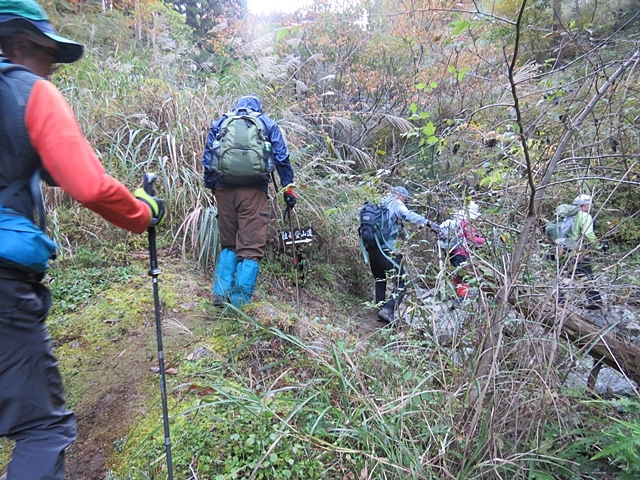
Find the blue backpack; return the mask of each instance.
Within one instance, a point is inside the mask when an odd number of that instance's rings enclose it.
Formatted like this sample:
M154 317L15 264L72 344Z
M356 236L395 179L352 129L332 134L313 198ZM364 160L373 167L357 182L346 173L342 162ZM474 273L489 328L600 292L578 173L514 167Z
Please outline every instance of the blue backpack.
M12 209L2 207L2 203L9 198L25 185L31 182L32 192L36 184L39 191L40 175L37 171L32 177L15 181L3 190L0 194L0 267L31 273L43 273L49 268L49 260L56 258L56 243L45 234L44 208L40 197L39 205L43 208L38 207L40 220L40 229L33 222Z
M378 204L368 201L366 201L360 211L360 225L358 230L361 240L365 247L378 247L382 249L386 244L389 237L391 228L390 223L388 207L383 203Z
M49 260L56 257L56 243L44 233L45 225L45 217L40 186L40 174L37 170L33 175L16 180L4 188L0 193L0 267L30 273L44 273L49 266ZM2 206L6 201L23 188L29 186L37 209L40 222L40 227L36 226L32 221L14 210ZM0 98L9 90L13 90L12 79L4 74L11 70L23 68L15 65L6 64L0 66Z

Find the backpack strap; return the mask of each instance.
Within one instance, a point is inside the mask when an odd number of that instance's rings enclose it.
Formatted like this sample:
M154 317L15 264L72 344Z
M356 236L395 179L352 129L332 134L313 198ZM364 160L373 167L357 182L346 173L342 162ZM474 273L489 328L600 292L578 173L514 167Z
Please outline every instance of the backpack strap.
M387 244L386 240L383 239L382 245L379 239L379 235L374 235L375 237L377 246L382 255L388 260L390 261L393 266L399 269L399 265L396 263L394 259L389 256L387 252L391 253L391 252Z
M37 169L33 174L30 179L30 188L33 200L38 213L39 225L40 228L44 233L46 225L46 219L44 206L41 185L41 180L40 169Z
M14 81L10 81L10 78L6 74L12 71L21 70L30 72L28 69L20 65L13 64L0 61L0 81L4 82L8 87L11 91L15 97L20 107L26 106L26 100L19 92L16 86Z
M364 242L361 236L359 234L359 242L361 250L365 264L368 264L369 262L369 258L368 253L364 244Z
M399 265L386 253L390 251L387 245L386 241L380 242L379 236L374 229L374 237L376 241L376 244L379 250L384 257L391 262L394 267L399 268ZM369 256L361 236L360 235L359 241L365 264L369 264Z
M38 168L32 175L23 177L16 180L4 188L4 189L0 194L0 205L17 193L20 190L26 186L29 185L34 204L37 210L39 222L39 226L41 230L45 231L45 217L44 206L40 181L40 172Z

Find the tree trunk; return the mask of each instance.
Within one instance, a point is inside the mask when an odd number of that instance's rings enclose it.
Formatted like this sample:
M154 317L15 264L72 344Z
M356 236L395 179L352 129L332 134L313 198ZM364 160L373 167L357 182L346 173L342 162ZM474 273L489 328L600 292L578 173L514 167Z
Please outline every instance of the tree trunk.
M552 4L553 12L553 31L556 32L560 31L562 27L562 0L553 0Z

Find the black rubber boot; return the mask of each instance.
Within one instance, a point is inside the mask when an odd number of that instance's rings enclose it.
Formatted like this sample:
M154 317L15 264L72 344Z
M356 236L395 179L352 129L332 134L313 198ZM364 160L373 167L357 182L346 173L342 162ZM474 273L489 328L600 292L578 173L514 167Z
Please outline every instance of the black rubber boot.
M378 305L385 302L386 300L386 282L376 282L375 285L375 303Z
M393 308L388 308L390 307L384 306L378 313L378 318L379 320L387 323L390 324L394 323L394 312Z
M586 291L586 295L588 303L585 308L589 310L599 310L603 308L603 303L601 295L598 290L593 289Z
M393 324L395 319L395 309L396 301L393 299L389 299L385 304L380 310L378 314L378 319L387 323Z

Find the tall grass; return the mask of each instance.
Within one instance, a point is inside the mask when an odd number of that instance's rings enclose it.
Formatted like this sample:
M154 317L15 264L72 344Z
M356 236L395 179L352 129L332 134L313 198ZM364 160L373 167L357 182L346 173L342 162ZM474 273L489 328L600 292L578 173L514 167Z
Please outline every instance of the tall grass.
M492 388L494 394L484 410L476 411L466 403L467 393L474 383L472 376L475 364L472 346L480 339L483 321L474 320L471 311L455 319L468 322L459 338L433 336L426 330L410 331L404 336L388 331L373 337L365 348L351 337L319 342L317 325L306 340L260 324L236 310L228 321L218 325L217 332L232 340L221 351L223 360L204 360L173 389L179 400L173 412L175 474L180 478L287 478L342 478L354 474L367 479L483 479L487 478L548 479L599 478L594 473L603 465L588 460L590 446L586 440L593 437L592 426L575 419L581 396L559 396L550 388L555 373L535 361L540 356L532 349L528 353L535 362L517 367L512 361L524 358L516 351L545 339L538 329L536 334L512 339L512 353L498 364L501 372ZM161 453L162 433L158 427L147 436L143 431L138 434L147 439L122 467L133 478L143 478L132 472L147 471ZM585 439L573 454L562 439ZM278 462L283 458L296 458L290 463ZM601 418L602 425L616 425ZM203 463L195 459L204 456L208 459ZM305 463L298 455L303 448ZM590 409L579 407L585 415ZM428 321L426 312L420 320Z

